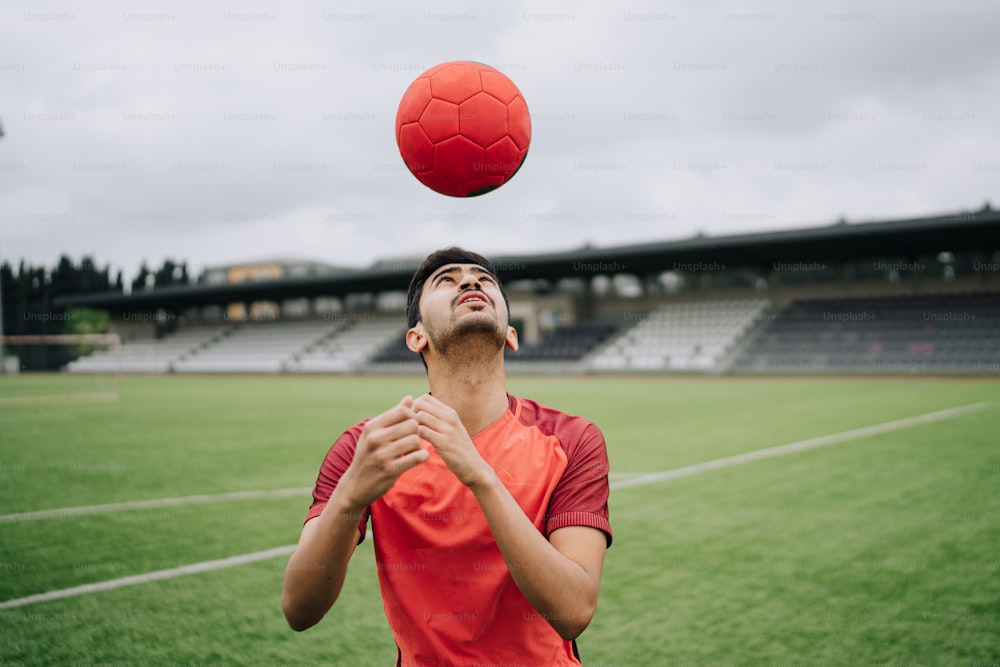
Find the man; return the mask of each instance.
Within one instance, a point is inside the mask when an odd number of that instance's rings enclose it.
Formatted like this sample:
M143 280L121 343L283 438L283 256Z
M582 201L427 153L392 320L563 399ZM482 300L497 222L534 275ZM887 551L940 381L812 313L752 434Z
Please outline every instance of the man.
M298 632L317 624L338 598L353 549L365 537L367 518L371 519L383 606L398 649L397 666L408 667L431 665L579 665L575 638L588 626L596 606L605 551L612 539L608 515L608 464L603 436L593 423L506 393L503 350L518 348L517 332L509 324L507 299L487 258L455 247L432 253L413 275L407 295L407 347L423 356L431 392L417 398L404 397L394 407L345 431L330 449L321 468L298 546L285 571L282 606L289 625Z

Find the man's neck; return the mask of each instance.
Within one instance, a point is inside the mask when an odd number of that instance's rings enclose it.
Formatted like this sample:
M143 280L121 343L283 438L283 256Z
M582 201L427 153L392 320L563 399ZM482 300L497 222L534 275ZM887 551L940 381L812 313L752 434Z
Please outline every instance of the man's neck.
M455 410L470 436L473 436L486 428L502 416L509 407L503 362L503 352L489 360L464 358L437 359L428 364L428 380L432 395Z

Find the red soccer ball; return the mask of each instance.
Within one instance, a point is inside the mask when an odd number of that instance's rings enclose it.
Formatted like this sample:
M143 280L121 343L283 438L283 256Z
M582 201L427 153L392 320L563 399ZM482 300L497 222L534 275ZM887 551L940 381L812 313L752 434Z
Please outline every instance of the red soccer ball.
M409 170L426 186L442 194L457 197L478 196L494 190L509 180L519 169L528 151L531 135L530 115L523 97L516 85L503 73L485 64L467 61L455 61L440 64L424 72L411 83L401 99L396 116L396 138L400 153Z

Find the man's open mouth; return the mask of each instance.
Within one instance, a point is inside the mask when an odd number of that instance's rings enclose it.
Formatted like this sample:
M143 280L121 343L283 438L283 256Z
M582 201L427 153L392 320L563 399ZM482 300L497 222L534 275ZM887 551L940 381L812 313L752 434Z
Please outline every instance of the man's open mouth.
M483 305L491 305L488 299L484 294L476 292L473 292L460 296L455 306L457 306L468 303L479 303Z

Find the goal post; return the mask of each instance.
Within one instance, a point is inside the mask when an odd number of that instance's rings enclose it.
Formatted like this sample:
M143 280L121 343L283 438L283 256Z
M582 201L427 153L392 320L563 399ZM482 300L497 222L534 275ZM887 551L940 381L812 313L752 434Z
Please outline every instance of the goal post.
M84 400L119 400L121 393L122 345L120 336L116 333L97 334L13 335L0 337L5 358L0 359L0 404Z

